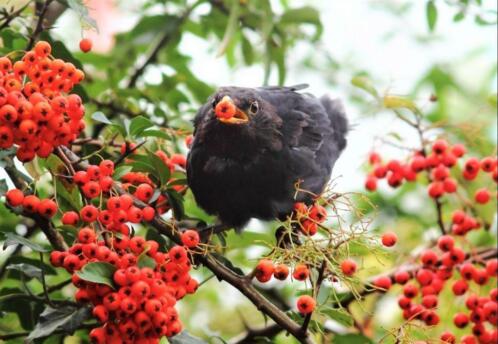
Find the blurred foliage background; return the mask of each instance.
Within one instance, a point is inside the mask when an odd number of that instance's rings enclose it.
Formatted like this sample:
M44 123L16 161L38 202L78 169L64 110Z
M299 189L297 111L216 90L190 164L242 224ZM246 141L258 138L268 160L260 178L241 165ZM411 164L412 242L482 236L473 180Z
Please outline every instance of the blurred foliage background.
M434 136L443 135L455 142L464 142L477 157L496 153L497 100L496 21L497 2L482 0L364 0L342 1L238 0L191 0L86 1L90 13L76 1L67 0L68 7L54 13L52 29L41 38L54 42L55 55L71 61L86 72L87 80L77 91L84 97L87 109L87 136L111 137L115 129L94 119L99 112L117 124L142 116L179 134L176 141L155 134L151 137L163 150L186 152L182 137L192 130L191 121L199 105L219 86L229 84L246 85L309 83L311 93L329 93L343 98L353 125L348 148L334 170L335 184L339 191L362 191L365 159L368 152L375 149L390 157L404 156L395 146L417 146L417 136L379 102L384 94L396 94L416 103L424 114L424 121L440 126L432 132ZM373 218L372 231L395 230L400 238L395 254L379 257L358 249L354 254L362 256L363 276L372 276L407 260L436 234L434 208L426 206L427 198L424 189L414 184L407 184L397 191L383 189L370 197L375 209L358 197L357 207ZM181 319L192 334L217 342L217 336L226 340L242 333L246 327L260 327L266 322L257 309L235 290L210 278L209 271L200 268L194 275L201 281L207 280L196 294L185 299L180 306ZM274 225L253 222L242 235L228 234L226 257L246 271L250 271L259 257L268 251L264 243L273 240ZM356 317L371 318L364 332L379 341L402 321L401 312L396 305L396 291L381 298L372 294L363 305L353 308ZM39 262L35 253L13 254L13 249L0 249L1 294L20 287L19 274L5 269L6 262L18 264L26 263L42 266L51 285L67 279L68 275ZM35 315L42 310L41 305L27 301L3 302L0 294L0 333L33 328ZM0 31L0 54L24 48L29 30L28 19L17 18L9 27ZM293 307L296 289L304 288L299 282L283 283L275 282L261 286L278 303ZM16 231L21 234L31 231L32 225L11 214L0 203L0 232ZM496 242L496 209L485 208L482 215L494 224L490 232L478 231L471 239L475 244ZM352 319L323 320L324 327L345 335ZM95 51L83 55L76 47L81 35L94 39ZM209 220L187 194L184 206L187 214ZM0 9L21 8L29 1L0 0ZM447 294L448 315L463 305L453 303ZM34 162L25 171L36 177L40 167ZM282 334L275 339L275 343L293 343L292 339ZM432 333L439 333L452 319L448 316ZM34 291L41 291L40 283L34 278L28 282ZM432 332L414 330L415 336L430 338ZM67 286L59 295L71 297L73 290ZM350 343L347 336L338 336L337 343ZM377 91L379 98L373 97L364 89ZM49 188L41 177L38 188ZM96 149L88 145L83 153L90 153ZM53 336L45 342L57 342L61 339ZM86 340L75 336L71 342ZM28 18L31 6L23 14Z

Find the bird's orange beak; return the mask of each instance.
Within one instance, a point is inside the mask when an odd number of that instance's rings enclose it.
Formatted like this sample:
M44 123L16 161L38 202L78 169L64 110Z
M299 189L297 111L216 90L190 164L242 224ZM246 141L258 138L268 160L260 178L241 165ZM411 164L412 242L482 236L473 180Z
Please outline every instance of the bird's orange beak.
M235 104L232 99L228 96L224 96L220 102L215 106L215 114L220 122L227 124L244 124L248 122L249 118L246 113L239 109Z

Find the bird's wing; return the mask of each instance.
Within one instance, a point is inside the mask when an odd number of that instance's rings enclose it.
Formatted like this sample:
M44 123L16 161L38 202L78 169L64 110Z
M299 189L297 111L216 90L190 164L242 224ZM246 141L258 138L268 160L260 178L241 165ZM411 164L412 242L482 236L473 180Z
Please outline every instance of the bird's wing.
M305 89L309 87L309 85L304 83L302 84L301 84L290 86L264 86L256 88L259 90L276 91L297 91Z

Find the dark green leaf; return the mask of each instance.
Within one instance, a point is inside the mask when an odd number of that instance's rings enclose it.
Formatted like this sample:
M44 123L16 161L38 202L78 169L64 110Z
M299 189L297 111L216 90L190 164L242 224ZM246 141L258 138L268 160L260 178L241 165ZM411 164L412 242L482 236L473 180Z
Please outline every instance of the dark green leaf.
M149 161L152 165L154 169L154 175L157 176L161 184L162 185L166 185L170 178L171 173L169 168L164 162L164 161L155 154L151 152L148 152Z
M143 131L153 126L154 124L147 118L143 116L137 116L131 120L129 128L129 132L132 137L140 137Z
M30 278L36 278L41 281L42 279L42 270L39 268L35 266L23 263L19 263L21 264L9 264L7 267L8 270L13 270L18 271Z
M142 268L147 267L153 269L156 267L156 261L152 258L146 254L141 254L138 259L137 262L138 267Z
M325 309L320 309L321 313L325 314L326 315L331 319L336 321L341 324L347 327L349 327L353 325L353 319L350 314L343 310L339 309L327 308L323 308Z
M335 335L332 342L334 344L373 344L373 342L368 338L362 335L356 334L346 334L344 335Z
M9 246L11 245L18 244L29 247L30 248L35 251L40 252L49 252L50 250L45 248L40 245L33 242L21 236L10 232L5 234L4 248Z
M143 137L154 137L161 138L167 140L171 140L171 136L165 132L160 130L154 129L150 129L142 132L140 136Z
M116 270L115 266L111 264L103 262L93 262L85 265L82 270L77 272L77 275L83 280L95 283L105 284L113 288L113 275Z
M114 180L118 180L120 179L134 168L132 166L124 165L123 165L116 168L113 174L113 178Z
M26 343L31 343L34 339L41 338L48 336L58 329L60 328L70 333L71 333L82 324L85 320L89 318L90 313L88 308L79 307L77 308L68 306L55 309L47 306L45 310L40 314L38 322L33 330L26 339Z
M426 15L429 31L433 32L436 26L438 15L437 7L436 6L434 0L431 0L427 2L426 9Z

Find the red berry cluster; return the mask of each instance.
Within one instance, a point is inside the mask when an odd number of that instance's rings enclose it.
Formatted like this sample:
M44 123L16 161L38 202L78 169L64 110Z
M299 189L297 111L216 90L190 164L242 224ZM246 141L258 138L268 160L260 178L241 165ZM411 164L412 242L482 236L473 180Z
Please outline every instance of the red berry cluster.
M57 212L58 208L57 204L54 200L50 199L41 199L35 195L25 195L21 190L17 189L10 189L6 194L6 199L9 205L13 207L22 207L25 212L32 214L38 214L44 217L48 218L52 218Z
M187 250L181 246L174 246L167 253L160 252L158 243L151 240L147 241L141 236L130 237L125 235L99 239L98 235L91 227L83 227L78 232L77 241L66 251L53 251L49 259L54 266L65 268L72 276L73 283L78 289L75 295L76 301L80 303L91 303L93 307L93 314L102 325L92 330L90 334L91 343L108 343L118 341L124 343L158 343L161 336L173 336L181 331L182 327L175 306L176 302L187 294L195 293L199 283L188 274L191 267ZM113 275L113 287L106 284L93 283L82 279L78 273L87 263L102 262L112 264L115 268ZM145 255L154 262L141 267L140 261Z
M48 157L56 146L63 145L69 145L81 132L85 126L83 121L84 109L80 97L75 94L69 94L73 87L84 79L84 73L72 64L59 59L51 58L51 47L49 43L40 41L18 61L14 63L6 56L0 58L0 149L8 149L14 145L18 145L17 158L23 162L31 161L36 155L43 158Z
M466 255L463 250L455 246L455 239L449 235L439 237L438 244L438 251L429 249L423 252L420 256L421 268L414 270L405 270L401 269L392 276L380 276L374 280L373 285L379 289L388 290L394 282L403 286L403 295L398 298L398 305L403 311L404 318L408 320L419 319L429 326L437 325L440 320L438 313L438 296L446 285L450 284L452 292L456 296L468 295L473 283L477 286L490 285L496 284L496 278L498 274L498 259L488 260L482 269L466 261ZM454 319L455 326L462 329L470 322L474 323L472 330L474 341L469 343L496 343L498 333L496 328L498 324L498 308L497 289L493 289L489 295L482 296L472 293L467 298L466 304L470 314L457 313ZM456 337L448 331L441 336L442 341L450 343L456 343ZM456 281L450 281L457 270L460 275Z
M312 236L316 234L318 229L318 225L326 220L327 216L327 212L325 208L319 204L315 203L313 205L309 206L302 202L298 202L294 204L294 212L295 216L299 222L300 228L303 234Z
M451 176L451 169L457 166L458 160L465 154L466 150L464 146L460 144L450 147L448 143L444 140L438 140L433 143L431 152L428 156L424 156L421 152L416 152L407 163L402 163L397 160L391 160L384 165L379 154L374 152L370 154L369 162L374 168L372 172L368 175L365 182L366 190L373 191L377 190L378 179L387 179L388 184L392 187L398 187L405 181L412 182L416 180L418 174L424 171L429 171L431 183L428 186L427 190L430 197L435 198L441 197L446 193L451 194L457 191L458 184L456 179ZM463 177L468 180L472 180L476 178L480 170L481 170L491 175L495 182L498 182L498 176L497 161L496 157L486 157L480 161L472 157L467 160L463 166ZM475 199L478 203L483 204L488 202L490 198L490 192L485 188L478 190L475 195Z

